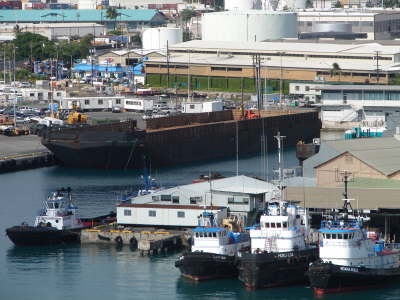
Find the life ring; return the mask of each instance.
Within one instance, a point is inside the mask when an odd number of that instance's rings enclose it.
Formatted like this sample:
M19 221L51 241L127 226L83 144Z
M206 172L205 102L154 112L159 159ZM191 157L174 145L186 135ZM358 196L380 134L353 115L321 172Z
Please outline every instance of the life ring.
M115 239L115 241L118 245L122 245L123 244L123 240L121 236L117 236Z

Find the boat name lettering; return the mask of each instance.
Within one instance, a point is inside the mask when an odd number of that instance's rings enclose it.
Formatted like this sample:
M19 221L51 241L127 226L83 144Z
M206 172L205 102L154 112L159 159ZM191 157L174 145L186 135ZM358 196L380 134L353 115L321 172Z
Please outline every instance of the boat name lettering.
M278 254L276 255L280 258L285 258L292 257L295 255L292 253L280 253L282 254Z
M357 268L347 267L340 267L341 272L342 271L357 272L358 272L358 269Z

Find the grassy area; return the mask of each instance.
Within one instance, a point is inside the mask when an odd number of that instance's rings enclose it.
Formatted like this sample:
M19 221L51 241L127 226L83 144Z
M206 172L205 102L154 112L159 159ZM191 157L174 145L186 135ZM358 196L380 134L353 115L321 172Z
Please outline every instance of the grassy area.
M255 89L254 78L237 78L215 77L195 76L191 76L190 80L191 90L225 92L233 92L240 93L243 86L243 92L248 93L254 93ZM154 87L175 88L187 88L188 80L187 76L181 75L169 75L169 85L167 75L157 74L150 74L146 76L146 84ZM279 93L280 84L279 80L266 80L266 93ZM288 95L289 86L289 82L283 80L283 93ZM264 85L264 81L262 81L263 87Z

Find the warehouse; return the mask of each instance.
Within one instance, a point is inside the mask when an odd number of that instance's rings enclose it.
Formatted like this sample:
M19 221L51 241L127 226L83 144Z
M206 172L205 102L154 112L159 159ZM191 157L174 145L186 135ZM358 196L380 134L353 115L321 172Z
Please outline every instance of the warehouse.
M346 171L351 172L355 178L372 179L385 179L400 180L400 140L394 137L382 137L380 138L368 138L348 140L342 140L330 141L322 143L319 153L307 159L303 163L303 169L305 177L316 177L316 184L320 187L328 187L337 186L341 184L338 178L341 172Z
M231 84L235 85L239 92L241 84L246 91L255 84L247 81L254 78L254 57L259 54L261 58L261 78L269 79L298 80L309 81L332 82L373 83L388 84L400 70L398 63L400 59L400 47L383 45L377 43L361 44L312 43L290 42L224 42L195 40L171 46L168 57L150 57L145 63L145 69L148 83L156 86L166 82L167 75L174 84L187 85L188 77L191 77L193 87L201 89L208 89L220 86L229 89ZM379 61L379 74L377 75L377 61ZM215 81L219 81L217 86Z

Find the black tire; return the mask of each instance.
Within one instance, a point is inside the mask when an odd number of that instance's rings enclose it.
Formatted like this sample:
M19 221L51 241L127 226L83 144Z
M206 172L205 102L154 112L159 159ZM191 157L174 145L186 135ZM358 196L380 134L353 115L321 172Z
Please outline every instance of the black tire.
M137 244L138 246L137 239L134 237L132 237L129 241L129 245L131 249L132 250L138 249L137 248Z
M123 244L123 240L121 236L117 236L115 239L115 241L117 244L118 245L122 245Z

